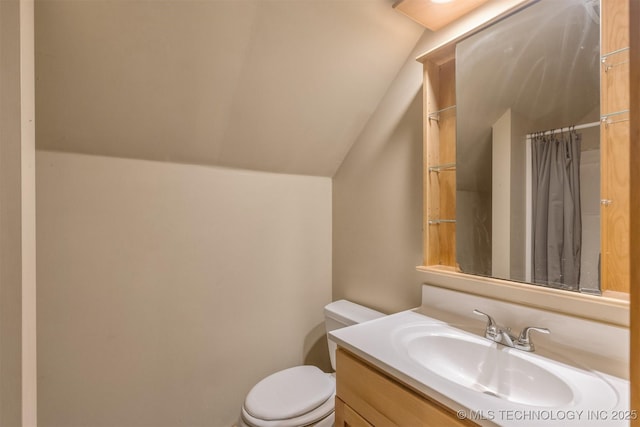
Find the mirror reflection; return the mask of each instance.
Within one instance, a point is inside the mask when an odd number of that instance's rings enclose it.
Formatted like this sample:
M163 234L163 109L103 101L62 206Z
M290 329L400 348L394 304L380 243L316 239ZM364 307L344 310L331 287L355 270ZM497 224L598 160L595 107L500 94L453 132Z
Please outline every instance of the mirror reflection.
M591 293L599 293L600 228L600 138L599 129L600 107L600 9L598 0L542 0L459 43L456 48L457 160L456 181L456 262L462 272Z

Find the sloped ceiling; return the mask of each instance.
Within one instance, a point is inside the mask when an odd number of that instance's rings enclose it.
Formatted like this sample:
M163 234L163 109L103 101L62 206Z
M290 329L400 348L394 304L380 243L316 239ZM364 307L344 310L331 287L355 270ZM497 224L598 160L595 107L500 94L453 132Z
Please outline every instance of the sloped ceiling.
M598 11L599 3L585 0L545 0L536 3L489 28L470 37L457 45L456 55L457 135L457 163L464 163L467 173L461 174L459 169L456 177L458 190L473 191L492 191L491 169L486 167L491 161L491 138L493 125L509 108L525 121L528 133L599 121L600 106L600 29Z
M36 5L36 95L37 148L140 159L224 166L277 172L325 176L333 175L419 38L425 29L392 10L389 0L211 0L201 1L37 0Z

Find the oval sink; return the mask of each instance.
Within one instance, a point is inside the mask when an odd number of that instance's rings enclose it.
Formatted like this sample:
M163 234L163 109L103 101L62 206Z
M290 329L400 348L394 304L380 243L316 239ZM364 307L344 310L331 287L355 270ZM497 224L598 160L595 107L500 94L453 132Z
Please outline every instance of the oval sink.
M443 332L415 337L407 342L407 350L410 358L435 374L465 387L490 395L516 403L544 407L555 407L570 403L574 397L571 388L559 377L541 366L521 358L504 348L498 348L496 344L475 336L450 335Z
M578 403L583 404L596 402L604 407L612 407L618 400L617 393L602 377L592 372L586 371L531 353L503 346L477 335L441 323L427 325L423 324L405 325L392 332L392 343L398 355L403 355L406 362L425 372L483 395L492 396L515 404L546 408L570 407Z

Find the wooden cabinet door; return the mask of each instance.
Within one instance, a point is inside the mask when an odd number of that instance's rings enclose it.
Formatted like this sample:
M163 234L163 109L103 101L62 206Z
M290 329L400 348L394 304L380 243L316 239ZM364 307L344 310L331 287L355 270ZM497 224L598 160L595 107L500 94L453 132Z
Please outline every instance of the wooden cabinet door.
M469 420L459 420L453 411L446 407L419 394L381 372L342 348L337 350L337 397L359 416L366 420L367 424L346 424L350 425L373 425L377 427L449 427L477 425ZM340 418L336 410L336 419ZM340 426L345 424L336 424Z

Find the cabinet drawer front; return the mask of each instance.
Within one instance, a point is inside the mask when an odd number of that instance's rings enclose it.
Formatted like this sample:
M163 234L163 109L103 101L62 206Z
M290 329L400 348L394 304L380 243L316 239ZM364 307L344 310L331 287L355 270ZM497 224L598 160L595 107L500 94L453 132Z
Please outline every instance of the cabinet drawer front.
M373 425L369 423L351 408L343 402L340 398L336 397L335 412L335 427L373 427Z
M428 427L455 426L463 426L476 425L467 420L463 421L457 419L454 413L438 404L423 397L381 373L344 349L339 349L337 353L337 396L355 411L373 425L377 427L395 426Z

